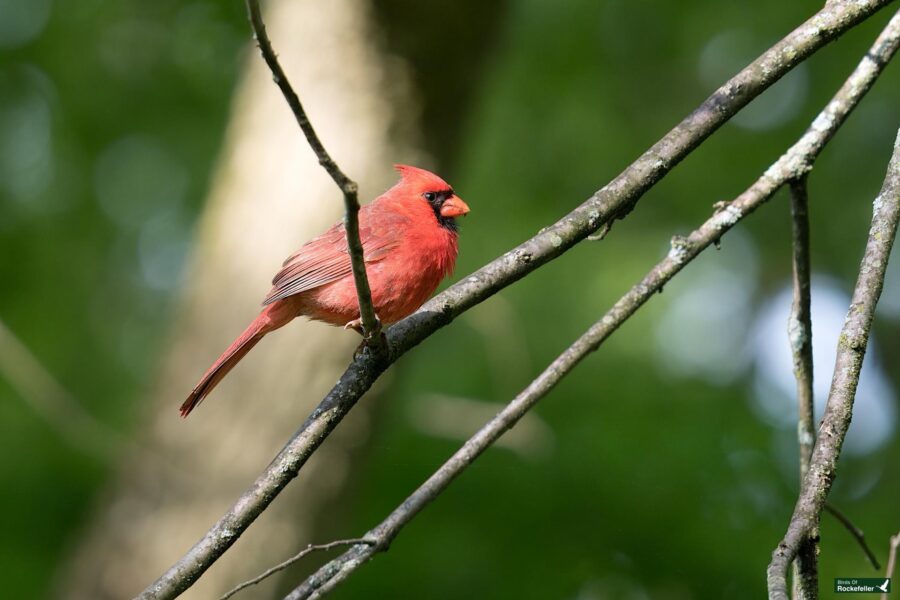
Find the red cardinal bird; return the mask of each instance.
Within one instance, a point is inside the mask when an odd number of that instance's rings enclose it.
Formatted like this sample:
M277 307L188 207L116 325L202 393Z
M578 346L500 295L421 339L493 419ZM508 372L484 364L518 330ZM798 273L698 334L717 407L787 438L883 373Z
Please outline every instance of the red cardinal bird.
M394 165L402 177L398 183L359 212L359 229L375 312L383 324L391 324L412 313L432 294L443 278L452 272L458 252L458 238L455 218L469 212L469 208L443 179L426 170L410 166ZM356 290L342 222L338 222L323 234L309 241L283 263L283 267L273 280L273 287L263 302L265 308L209 369L194 388L180 408L181 416L187 416L238 362L268 333L283 326L300 315L332 324L361 330Z

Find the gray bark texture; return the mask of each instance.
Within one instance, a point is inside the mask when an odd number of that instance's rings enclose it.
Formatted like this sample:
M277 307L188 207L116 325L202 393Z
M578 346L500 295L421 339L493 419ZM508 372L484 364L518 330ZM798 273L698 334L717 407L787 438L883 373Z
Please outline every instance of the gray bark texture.
M135 443L141 449L121 457L121 467L96 505L94 516L58 579L58 597L80 600L122 599L135 596L193 544L269 462L293 431L300 415L308 414L341 374L359 341L358 334L300 320L266 337L187 420L178 416L178 406L203 372L254 317L283 259L343 216L342 196L298 132L294 118L252 42L248 28L245 72L237 88L224 145L200 222L184 297L180 300L169 342L142 420L148 424ZM397 121L402 111L411 115L404 72L388 69L376 42L366 1L342 0L327 2L274 0L266 4L271 33L285 69L299 89L321 135L342 165L360 179L362 198L374 198L395 181L390 160L417 161L408 140L396 134L413 128ZM317 516L337 498L348 481L354 449L365 443L372 404L368 402L309 466L293 493L258 520L257 527L187 597L212 599L264 569L274 557L290 555L316 537ZM254 590L257 597L272 592L274 581Z
M807 473L802 482L800 493L784 539L777 545L767 572L769 598L776 600L787 600L787 569L803 542L817 526L835 475L841 448L852 418L853 403L877 303L881 294L888 261L900 218L900 131L898 131L893 153L881 192L875 199L869 236L849 310L839 337L836 361L829 395Z
M483 452L521 418L588 354L595 350L630 317L703 250L718 242L726 232L773 196L779 189L807 173L822 150L872 85L883 68L900 46L900 12L890 22L869 52L800 139L784 154L752 185L732 202L717 206L715 214L687 237L675 236L668 255L614 305L607 313L545 369L535 380L469 440L425 482L399 505L388 517L363 537L376 543L356 545L315 572L287 596L287 600L296 600L320 598L332 590L379 552L386 551L404 526L432 501Z
M739 110L811 54L887 5L890 0L860 0L830 3L726 83L622 173L562 219L464 279L422 306L417 312L387 330L387 355L364 348L288 443L256 481L201 539L142 594L142 598L171 598L185 590L218 560L298 473L321 444L376 380L398 357L468 309L560 255L602 227L607 228L616 219L626 216L644 193ZM724 210L712 219L719 232L712 241L746 213ZM809 168L801 152L795 158L800 162L783 165L792 175L781 181L795 178ZM685 259L700 251L689 240L685 250L671 253L679 271ZM857 89L848 91L851 96L865 92ZM830 127L818 122L813 125L826 130ZM814 135L811 143L825 143Z

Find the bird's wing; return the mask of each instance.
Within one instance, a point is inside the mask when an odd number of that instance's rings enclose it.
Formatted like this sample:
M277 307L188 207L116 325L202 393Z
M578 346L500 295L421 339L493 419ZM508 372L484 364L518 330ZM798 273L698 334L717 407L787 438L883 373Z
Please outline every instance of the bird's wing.
M262 305L267 305L280 299L331 283L353 273L345 236L343 223L339 222L323 234L307 243L284 261L283 267L273 279L273 287L264 300ZM383 220L364 219L365 206L360 215L360 235L366 263L374 263L386 257L390 251L399 245L400 239L392 225L393 219Z

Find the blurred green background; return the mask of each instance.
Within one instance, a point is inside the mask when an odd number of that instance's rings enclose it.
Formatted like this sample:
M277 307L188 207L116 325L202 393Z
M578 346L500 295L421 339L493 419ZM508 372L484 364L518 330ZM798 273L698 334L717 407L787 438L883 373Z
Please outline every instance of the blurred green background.
M338 598L408 597L447 598L745 598L762 596L765 566L791 512L797 484L793 391L786 335L790 260L788 204L781 194L722 241L724 246L695 262L543 402L519 443L490 451L402 533L391 549L341 587ZM249 37L242 2L69 2L0 0L0 320L89 413L123 435L139 428L137 403L150 387L218 148ZM384 45L409 64L422 110L422 139L444 175L474 209L463 225L456 280L563 215L615 175L705 98L711 90L816 10L822 2L607 1L422 3L394 0L373 5ZM710 214L712 203L736 196L796 139L855 65L890 16L888 8L817 54L716 134L644 198L602 243L586 243L467 314L399 362L345 515L323 526L347 538L373 526L443 461L476 426L435 428L435 405L464 415L474 401L500 403L510 399L666 252L670 235L687 233ZM6 598L47 598L58 566L86 523L91 500L112 472L110 465L74 447L32 409L5 374L0 374L0 561ZM810 178L817 396L824 399L837 336L864 246L872 201L880 186L898 124L900 71L893 64L826 150ZM888 536L900 529L900 443L896 431L900 311L900 258L895 251L833 500L864 529L877 555L885 561ZM826 516L822 529L821 585L829 590L832 578L873 573L849 535ZM295 580L312 567L312 560L292 573Z

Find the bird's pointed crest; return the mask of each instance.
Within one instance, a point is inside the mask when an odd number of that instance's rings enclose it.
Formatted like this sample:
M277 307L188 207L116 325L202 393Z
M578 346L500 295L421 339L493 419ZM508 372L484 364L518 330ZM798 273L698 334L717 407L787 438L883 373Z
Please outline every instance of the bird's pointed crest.
M403 183L411 185L419 186L426 190L431 191L450 190L451 186L439 176L427 170L412 166L400 164L395 164L394 167L400 175Z

